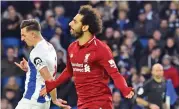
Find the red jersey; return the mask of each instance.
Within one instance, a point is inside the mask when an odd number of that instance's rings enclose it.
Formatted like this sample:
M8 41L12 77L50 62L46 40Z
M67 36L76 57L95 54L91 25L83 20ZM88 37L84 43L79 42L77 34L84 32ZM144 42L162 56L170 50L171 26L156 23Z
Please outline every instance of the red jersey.
M62 83L66 80L73 76L76 89L78 97L78 107L88 108L90 102L95 101L107 101L112 102L112 95L110 90L108 86L108 83L110 79L110 77L112 78L114 82L116 87L121 91L124 96L128 95L132 89L127 87L127 85L125 79L121 75L118 70L115 63L110 49L106 44L99 40L94 37L91 39L85 44L81 46L79 45L78 41L73 42L69 47L68 49L68 53L67 66L60 76L57 81L58 81L55 86L58 84L58 85ZM47 90L49 93L50 89L50 85L46 84L47 86Z

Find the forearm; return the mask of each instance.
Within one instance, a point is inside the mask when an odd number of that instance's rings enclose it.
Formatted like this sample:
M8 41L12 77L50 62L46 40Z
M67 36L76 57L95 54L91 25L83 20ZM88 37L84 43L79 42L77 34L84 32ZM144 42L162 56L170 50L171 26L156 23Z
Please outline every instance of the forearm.
M111 76L113 80L116 87L120 90L121 90L122 94L125 96L129 94L132 89L133 88L129 88L127 85L127 83L123 76L118 72L111 74Z
M71 74L65 69L59 76L56 80L51 79L47 81L45 81L47 92L49 92L53 90L53 89L67 81L68 79L72 77L72 74Z
M137 104L144 105L142 106L148 107L150 103L147 101L141 98L137 97L136 100Z
M50 92L50 94L53 102L54 101L58 98L57 97L56 88L54 89Z

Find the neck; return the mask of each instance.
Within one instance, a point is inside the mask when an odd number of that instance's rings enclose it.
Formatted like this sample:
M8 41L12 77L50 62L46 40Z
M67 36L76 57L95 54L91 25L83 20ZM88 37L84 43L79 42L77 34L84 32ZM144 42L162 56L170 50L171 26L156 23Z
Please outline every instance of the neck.
M40 34L36 39L34 43L34 48L42 39L43 41L43 38L41 34Z
M83 45L87 42L92 38L92 34L90 32L86 32L77 40L79 41L79 45Z

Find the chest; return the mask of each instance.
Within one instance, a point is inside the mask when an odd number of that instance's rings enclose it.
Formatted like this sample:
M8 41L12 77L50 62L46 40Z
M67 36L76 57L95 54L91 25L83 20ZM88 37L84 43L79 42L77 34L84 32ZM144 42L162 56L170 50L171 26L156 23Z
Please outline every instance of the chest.
M75 48L69 51L70 60L72 64L92 64L96 59L95 49L91 48Z
M152 84L151 85L151 91L152 89L154 93L163 94L165 91L165 83L159 83L161 84L154 83Z

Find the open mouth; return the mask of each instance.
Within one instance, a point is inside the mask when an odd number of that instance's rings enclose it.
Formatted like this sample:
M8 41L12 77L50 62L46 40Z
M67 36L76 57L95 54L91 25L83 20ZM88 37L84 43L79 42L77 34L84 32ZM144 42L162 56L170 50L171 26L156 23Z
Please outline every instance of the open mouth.
M71 32L73 32L75 30L71 28L70 31Z

